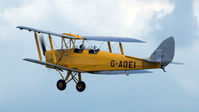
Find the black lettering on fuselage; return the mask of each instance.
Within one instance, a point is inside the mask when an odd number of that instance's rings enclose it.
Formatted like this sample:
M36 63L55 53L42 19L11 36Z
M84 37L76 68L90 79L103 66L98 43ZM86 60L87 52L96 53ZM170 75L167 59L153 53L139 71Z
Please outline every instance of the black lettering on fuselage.
M122 67L122 61L119 62L119 67Z
M123 66L125 68L127 68L128 64L127 60L126 62L125 60Z
M129 64L129 68L132 68L132 63L134 62L130 61Z
M111 60L110 66L113 67L118 67L123 68L121 67L126 68L136 68L136 62L130 61L119 61L119 63L114 60Z
M136 62L134 62L134 68L136 68Z
M115 60L112 60L111 63L111 67L114 67L115 65Z

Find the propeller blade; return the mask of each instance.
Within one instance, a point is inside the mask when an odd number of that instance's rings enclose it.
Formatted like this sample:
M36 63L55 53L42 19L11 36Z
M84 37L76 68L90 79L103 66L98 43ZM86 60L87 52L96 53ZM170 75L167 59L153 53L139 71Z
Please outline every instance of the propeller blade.
M45 42L43 36L44 35L39 35L39 37L42 49L43 53L44 57L45 55L46 49Z

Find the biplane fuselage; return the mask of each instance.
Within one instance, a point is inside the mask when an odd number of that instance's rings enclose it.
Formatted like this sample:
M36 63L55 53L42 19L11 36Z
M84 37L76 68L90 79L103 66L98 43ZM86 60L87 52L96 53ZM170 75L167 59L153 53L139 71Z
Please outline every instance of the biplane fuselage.
M80 70L83 71L89 72L102 71L124 70L132 70L147 69L160 68L162 64L158 63L149 62L139 58L113 53L102 51L100 51L96 54L90 54L88 49L82 50L84 51L80 53L76 53L75 54L74 49L65 49L63 50L55 50L56 60L57 64L62 66ZM46 57L46 62L55 64L53 60L52 51L50 50L51 51L46 51L45 55Z

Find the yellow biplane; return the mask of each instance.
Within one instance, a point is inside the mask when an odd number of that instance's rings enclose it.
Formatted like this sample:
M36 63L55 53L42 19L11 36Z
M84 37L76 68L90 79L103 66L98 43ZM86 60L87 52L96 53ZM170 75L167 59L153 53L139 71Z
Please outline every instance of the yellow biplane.
M56 33L37 29L23 26L16 27L23 30L33 31L40 60L31 59L27 58L23 59L23 60L39 64L44 65L48 68L56 69L62 78L57 82L57 88L60 90L64 90L69 82L73 80L76 84L77 91L81 92L85 90L86 86L81 77L81 73L104 74L111 75L120 74L124 74L149 73L153 73L145 69L156 69L161 68L164 72L167 65L172 62L174 56L174 52L175 46L173 37L170 37L162 42L156 50L152 54L149 58L145 59L138 58L124 55L123 47L122 46L122 42L130 42L145 43L144 41L136 39L125 37L118 37L96 36L80 36L75 34L65 33ZM95 47L90 48L86 48L84 44L87 40L102 41L106 41L109 51L101 51ZM46 47L43 38L39 38L41 40L39 44L38 38L38 33L47 34L48 36L51 50L46 50ZM57 36L61 38L61 49L54 49L52 40L51 36ZM120 48L121 54L112 53L111 42L118 42ZM40 44L45 57L45 61L42 61L42 56L40 48ZM81 41L80 46L76 47L76 41ZM62 73L65 69L67 72L66 77Z

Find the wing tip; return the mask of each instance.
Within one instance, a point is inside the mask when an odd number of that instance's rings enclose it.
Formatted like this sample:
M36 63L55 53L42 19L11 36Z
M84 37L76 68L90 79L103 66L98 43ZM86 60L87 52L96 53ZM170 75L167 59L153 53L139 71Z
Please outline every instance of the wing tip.
M25 58L21 60L27 61L28 59L29 58Z
M24 28L23 26L17 26L16 28L20 29L21 30L25 29Z
M145 41L139 40L140 43L148 43Z

